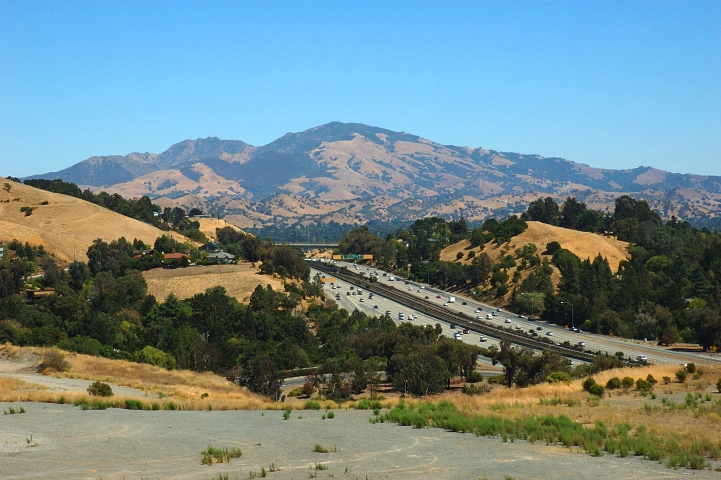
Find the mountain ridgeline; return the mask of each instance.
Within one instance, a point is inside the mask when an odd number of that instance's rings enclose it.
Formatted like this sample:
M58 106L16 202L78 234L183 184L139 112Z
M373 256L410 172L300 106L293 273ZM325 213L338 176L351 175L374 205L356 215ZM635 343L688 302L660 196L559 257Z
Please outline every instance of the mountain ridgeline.
M159 205L201 210L222 215L229 221L243 228L267 226L302 227L318 223L361 224L374 221L406 222L430 216L458 219L462 214L469 222L480 222L490 217L499 218L524 211L530 202L543 196L560 201L571 196L597 210L612 211L616 197L627 195L645 201L664 219L676 218L688 221L696 227L718 228L721 223L721 177L669 173L648 166L622 170L600 169L558 158L438 144L415 135L360 124L334 122L297 133L289 133L265 146L257 147L240 141L211 138L182 141L159 154L133 153L123 156L93 157L60 171L29 177L47 179L59 178L93 190L103 190L130 198L146 195Z

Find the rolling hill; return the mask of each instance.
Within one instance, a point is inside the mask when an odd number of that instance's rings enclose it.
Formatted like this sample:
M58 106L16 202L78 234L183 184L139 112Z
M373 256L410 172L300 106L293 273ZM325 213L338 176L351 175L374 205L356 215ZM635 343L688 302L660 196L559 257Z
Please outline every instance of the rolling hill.
M7 242L15 239L36 246L43 245L45 249L53 254L60 263L68 263L74 260L87 261L86 252L95 239L99 238L107 242L123 237L132 242L136 238L151 246L157 238L167 233L155 227L111 211L78 198L49 192L19 183L7 181L0 176L0 184L4 185L0 190L0 241ZM32 212L27 215L21 209Z

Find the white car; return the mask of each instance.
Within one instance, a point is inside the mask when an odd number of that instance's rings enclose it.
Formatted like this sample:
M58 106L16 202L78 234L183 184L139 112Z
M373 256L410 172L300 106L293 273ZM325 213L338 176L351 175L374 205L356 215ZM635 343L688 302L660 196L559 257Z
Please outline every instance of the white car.
M480 308L476 308L475 311L475 313L480 313L482 310Z
M547 331L546 334L548 336L553 336L553 332L549 331Z
M520 330L521 328L521 326L517 325L515 327L516 330Z
M486 342L487 340L488 339L484 336L481 336L480 338L480 342Z
M360 302L364 302L365 301L363 297L362 296L359 300Z
M483 316L481 315L479 315L475 318L478 319L483 319Z
M512 323L511 319L507 318L506 320L505 318L505 323Z
M498 311L495 311L493 312L492 313L493 316L498 316Z

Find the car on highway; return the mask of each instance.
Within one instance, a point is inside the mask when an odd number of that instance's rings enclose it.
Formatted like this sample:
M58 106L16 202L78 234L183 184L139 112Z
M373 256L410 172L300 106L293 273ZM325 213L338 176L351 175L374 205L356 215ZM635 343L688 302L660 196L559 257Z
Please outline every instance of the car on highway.
M453 323L450 324L450 329L455 329L456 327L457 326Z
M378 305L374 305L373 308L375 310L377 310L379 308Z
M464 334L468 334L470 333L469 329L465 328L464 330L463 328L463 332Z
M636 358L637 361L642 362L646 362L648 359L646 355L638 355Z
M480 336L480 342L486 342L487 340L488 339L484 336Z
M505 323L512 323L511 319L507 318L505 319Z
M448 306L449 304L450 303L446 302L445 301L444 306Z
M467 303L468 302L464 301L463 300L462 305L467 305Z
M579 341L577 345L580 347L585 347L586 343L583 341Z
M483 311L482 310L480 307L475 309L475 313L479 313Z
M537 328L536 326L536 330L543 330L543 327L542 326L538 326Z
M518 314L517 317L520 318L527 318L522 314Z
M441 295L437 295L436 298L439 299L441 298Z
M429 295L428 297L426 294L425 299L429 299Z
M553 336L553 332L549 331L547 331L546 334L548 336Z
M359 300L361 302L365 302L365 300L362 296Z
M522 327L519 325L515 325L515 329L517 330L521 330Z
M499 312L498 314L498 311L493 311L492 314L494 316L498 316Z
M479 320L483 319L483 316L482 315L479 315L475 318Z

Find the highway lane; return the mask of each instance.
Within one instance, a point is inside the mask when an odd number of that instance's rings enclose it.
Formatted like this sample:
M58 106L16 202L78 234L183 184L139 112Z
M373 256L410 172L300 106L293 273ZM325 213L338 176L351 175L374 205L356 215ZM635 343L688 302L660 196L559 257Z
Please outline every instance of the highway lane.
M650 362L662 364L683 364L689 362L708 365L721 363L721 357L717 354L694 352L676 352L654 345L628 339L584 332L575 332L557 325L537 320L532 321L512 313L500 311L490 319L486 319L486 315L496 311L496 307L428 286L423 283L397 277L375 268L344 262L336 262L336 266L344 266L352 273L362 274L368 279L372 273L376 273L378 282L412 294L420 298L453 311L469 315L474 318L481 314L483 320L499 326L519 326L518 330L527 332L533 328L540 336L544 336L559 344L568 341L572 346L584 341L586 351L600 351L612 355L621 350L626 357L634 359L639 355L646 355ZM396 306L389 308L395 312L400 307ZM455 302L449 302L451 296L455 297ZM440 321L433 319L434 323ZM507 318L511 323L506 323ZM541 330L535 330L540 326Z
M421 326L441 324L442 329L442 335L453 339L455 332L463 332L459 329L451 329L449 324L423 312L399 304L389 299L377 294L371 299L368 292L363 291L362 295L357 295L357 287L334 277L333 285L329 282L324 283L324 291L328 298L336 299L340 308L352 312L356 309L368 315L381 316L388 312L391 319L397 324L405 322ZM488 336L481 335L476 332L461 335L459 340L471 344L486 348L492 345L498 346L498 339ZM480 356L478 362L486 370L500 371L500 369L492 366L490 358ZM312 278L318 273L327 278L328 274L312 270L311 274ZM398 318L401 311L404 315L402 320Z

